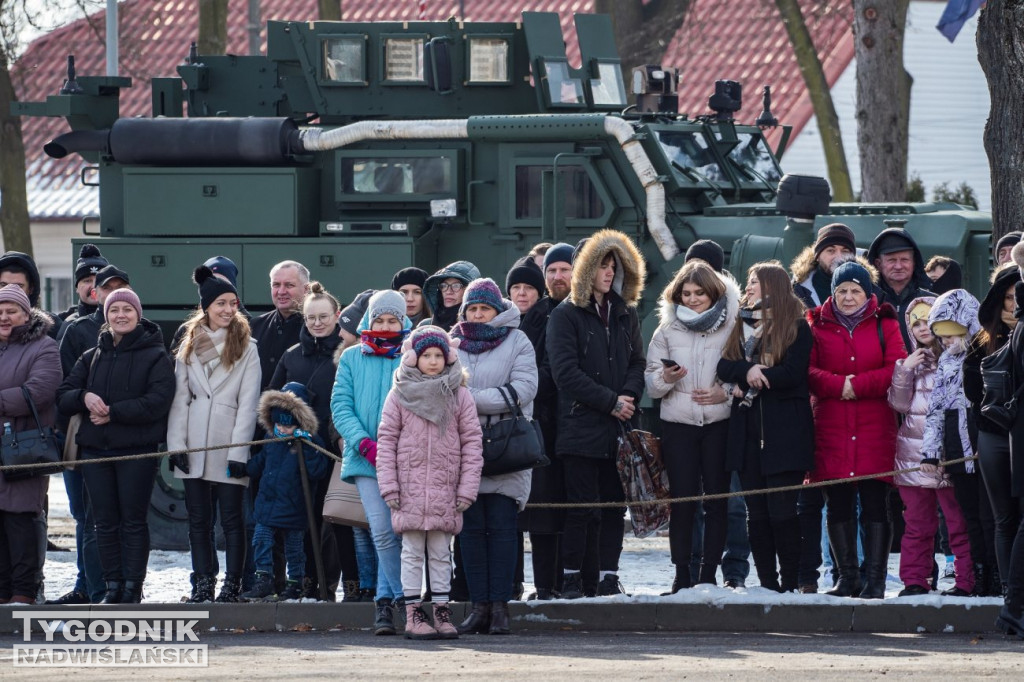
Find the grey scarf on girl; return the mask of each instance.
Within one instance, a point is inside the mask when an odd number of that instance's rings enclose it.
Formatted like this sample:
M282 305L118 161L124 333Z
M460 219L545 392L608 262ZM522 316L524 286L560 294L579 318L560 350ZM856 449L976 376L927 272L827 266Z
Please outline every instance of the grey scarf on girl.
M711 333L717 330L725 321L727 316L728 296L722 295L715 304L703 312L697 313L687 307L680 305L675 305L676 317L687 330L698 333Z
M458 358L454 363L445 367L441 375L429 376L425 375L417 368L401 363L396 373L392 388L400 404L415 414L438 426L439 431L444 432L455 407L455 393L464 380L463 370Z

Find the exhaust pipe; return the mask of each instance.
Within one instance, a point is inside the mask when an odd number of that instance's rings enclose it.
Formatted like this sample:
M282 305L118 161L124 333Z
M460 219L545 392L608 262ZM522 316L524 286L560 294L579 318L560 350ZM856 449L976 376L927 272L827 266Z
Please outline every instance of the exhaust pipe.
M72 153L91 152L109 152L109 129L102 130L76 131L63 134L46 143L43 148L45 153L52 158L59 159L64 158Z

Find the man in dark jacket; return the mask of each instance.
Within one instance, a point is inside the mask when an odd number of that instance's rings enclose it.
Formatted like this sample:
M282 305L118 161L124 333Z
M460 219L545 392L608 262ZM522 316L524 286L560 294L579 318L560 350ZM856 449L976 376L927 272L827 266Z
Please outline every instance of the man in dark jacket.
M0 256L0 286L17 285L24 291L29 298L33 309L38 310L52 322L52 326L47 333L53 339L58 339L61 333L63 322L59 317L40 308L40 301L41 281L39 272L34 260L27 254L9 250Z
M881 277L878 287L883 294L879 297L879 303L890 303L896 310L904 343L907 348L913 347L906 324L906 308L917 297L934 295L929 289L931 282L926 273L924 259L918 246L910 233L901 228L887 228L878 234L870 246L867 255L869 262L877 268Z
M276 264L270 271L271 294L275 309L252 320L251 327L251 335L257 342L262 371L261 390L265 390L274 374L277 364L287 349L299 342L299 334L303 326L301 311L302 300L309 289L309 269L295 261L286 260Z
M831 294L831 280L833 270L841 256L851 257L856 254L855 235L849 227L840 223L834 223L820 228L814 244L807 247L800 253L790 266L790 270L793 276L793 291L809 311L821 305Z
M622 502L625 498L615 463L620 425L631 420L644 387L644 357L636 306L641 296L646 268L641 254L623 233L606 229L593 235L579 250L573 264L572 287L569 296L551 312L547 333L546 348L554 383L558 390L558 428L555 453L563 460L568 503ZM583 597L581 571L588 542L598 542L600 567L599 596L622 593L617 571L623 542L623 507L603 509L574 508L567 511L562 542L563 576L563 598Z
M102 307L108 296L114 291L130 286L129 275L116 266L109 264L97 272L95 276L94 296L99 305L89 314L70 321L61 338L60 345L62 369L66 377L82 354L96 346L100 329L105 322Z
M79 301L57 316L66 323L60 336L67 332L67 324L75 319L89 315L97 309L97 302L94 290L95 284L95 276L99 270L108 265L108 261L101 255L100 251L95 245L86 244L81 247L74 274L76 290Z

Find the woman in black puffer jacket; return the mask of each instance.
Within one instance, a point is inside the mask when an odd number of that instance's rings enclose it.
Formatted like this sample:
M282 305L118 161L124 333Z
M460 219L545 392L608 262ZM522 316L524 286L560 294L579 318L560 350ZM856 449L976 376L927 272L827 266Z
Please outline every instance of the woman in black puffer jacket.
M58 408L64 416L83 415L76 439L82 459L123 456L155 451L166 435L168 414L175 390L174 367L165 349L159 327L142 316L142 307L137 295L129 289L121 289L109 295L104 304L105 323L101 330L97 347L83 354L58 390ZM147 514L158 463L155 457L102 464L82 464L81 469L94 511L100 559L107 590L102 603L139 603L141 599L150 546Z

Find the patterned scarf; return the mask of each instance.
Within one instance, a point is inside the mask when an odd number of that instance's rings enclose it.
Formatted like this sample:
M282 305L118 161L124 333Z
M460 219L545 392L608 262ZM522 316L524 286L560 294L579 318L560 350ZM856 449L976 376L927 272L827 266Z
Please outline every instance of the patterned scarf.
M463 340L459 348L471 354L479 354L497 347L506 339L512 328L506 326L494 327L487 323L474 323L462 321L451 330L450 335L454 338L459 338Z
M404 329L397 332L390 332L365 330L361 332L360 342L361 350L364 354L395 359L400 354L402 344L411 330Z
M458 358L454 363L445 367L441 374L433 376L424 375L418 368L401 363L395 374L392 390L396 395L400 405L426 420L437 425L441 433L445 432L449 420L455 410L455 393L463 381L463 370Z
M727 296L722 295L715 304L703 312L697 313L682 305L676 305L676 316L680 323L689 331L699 333L712 333L721 327L727 316L727 307L728 301Z
M204 325L200 325L195 332L193 342L193 352L204 368L207 377L210 377L221 362L221 355L226 341L227 327L223 327L214 332Z

